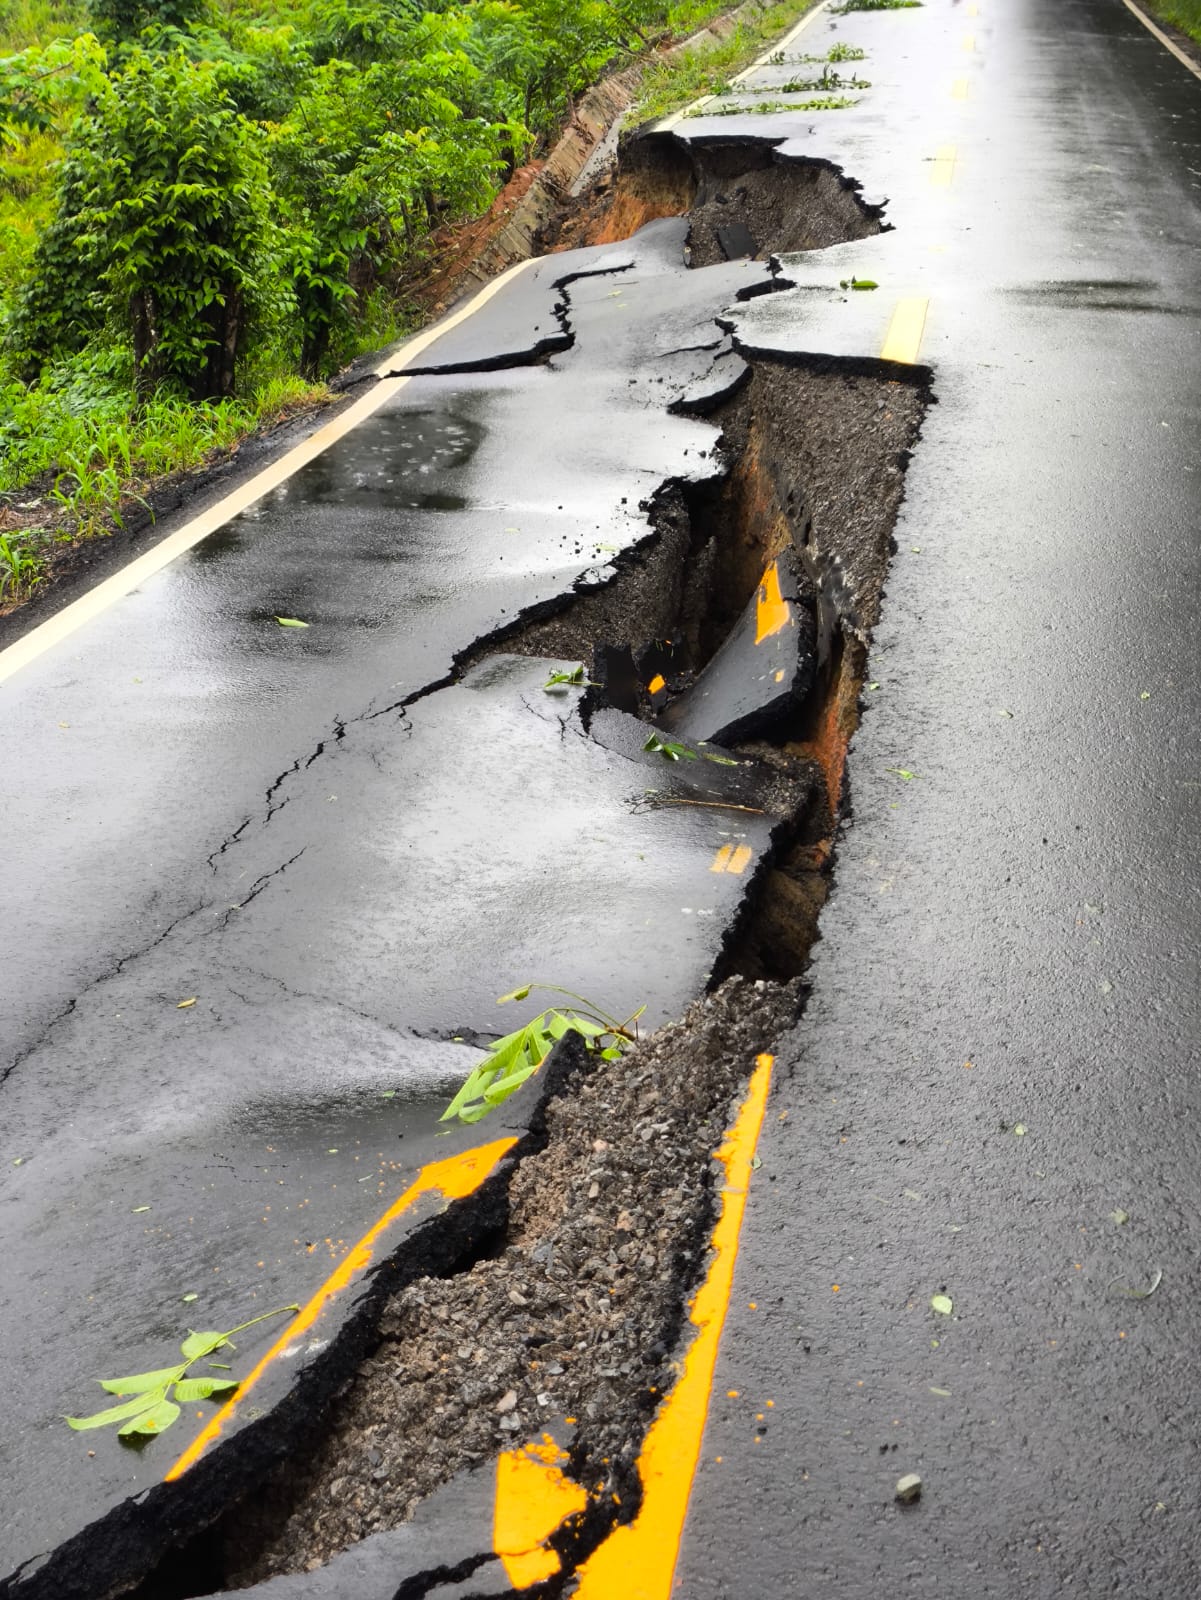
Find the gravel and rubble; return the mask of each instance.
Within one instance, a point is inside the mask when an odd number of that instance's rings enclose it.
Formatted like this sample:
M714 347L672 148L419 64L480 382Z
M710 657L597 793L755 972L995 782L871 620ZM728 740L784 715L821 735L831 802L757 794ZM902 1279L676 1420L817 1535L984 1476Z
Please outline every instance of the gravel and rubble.
M687 1294L703 1270L707 1233L715 1216L716 1151L756 1058L797 1016L800 987L733 978L619 1061L590 1060L547 1110L549 1137L545 1150L521 1163L512 1183L510 1224L500 1252L453 1277L419 1279L388 1302L379 1344L340 1399L308 1459L285 1462L249 1503L228 1514L218 1530L228 1586L239 1589L278 1573L314 1569L351 1543L409 1519L420 1500L460 1472L565 1416L577 1419L571 1472L590 1487L604 1481L633 1509L638 1489L634 1463L644 1430L674 1376L670 1360L685 1321Z

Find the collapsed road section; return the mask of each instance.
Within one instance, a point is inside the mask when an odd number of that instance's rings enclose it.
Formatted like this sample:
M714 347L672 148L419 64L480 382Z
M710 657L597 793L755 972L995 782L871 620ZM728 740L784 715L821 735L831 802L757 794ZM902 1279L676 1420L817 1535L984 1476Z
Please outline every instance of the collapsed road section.
M880 221L830 163L780 161L770 142L730 138L718 147L635 142L628 241L606 240L538 261L398 376L370 420L12 682L4 716L28 750L29 857L17 872L4 960L23 981L7 1030L2 1102L11 1144L7 1248L35 1292L6 1329L6 1350L31 1378L4 1446L14 1496L0 1593L71 1600L125 1591L174 1600L319 1566L365 1536L391 1537L424 1501L545 1422L587 1496L545 1581L561 1579L638 1500L638 1440L665 1389L716 1209L711 1157L752 1062L792 1018L828 877L864 663L929 373L913 366L739 349L730 311L787 291L790 266L773 254L876 233ZM529 981L559 985L666 1029L614 1062L567 1051L483 1130L439 1127L441 1107L498 1031L495 997ZM168 1441L68 1432L95 1376L154 1367L192 1319L226 1327L291 1302L304 1307L294 1334L247 1336L254 1381L220 1411L188 1405ZM386 1592L433 1593L421 1573L475 1572L479 1550L432 1556L439 1532L409 1559L387 1545Z

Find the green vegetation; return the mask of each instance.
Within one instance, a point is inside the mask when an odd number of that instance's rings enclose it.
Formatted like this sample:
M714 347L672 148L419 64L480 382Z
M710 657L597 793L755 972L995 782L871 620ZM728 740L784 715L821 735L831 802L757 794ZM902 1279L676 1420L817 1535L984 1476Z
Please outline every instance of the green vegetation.
M1201 44L1201 0L1140 0L1143 7L1154 16L1170 24L1197 42Z
M192 1332L181 1344L182 1362L171 1367L111 1380L97 1380L104 1390L119 1397L134 1396L84 1419L68 1416L64 1419L73 1430L88 1430L118 1423L120 1437L153 1436L164 1431L179 1417L181 1405L236 1391L240 1380L207 1376L187 1378L188 1368L222 1348L234 1349L231 1336L276 1315L299 1312L300 1306L295 1303L258 1316L224 1333L213 1331ZM225 1363L207 1362L212 1367L228 1370ZM167 1392L174 1388L173 1399Z
M0 0L0 495L0 531L5 537L0 605L8 606L35 586L58 537L88 537L117 525L161 474L198 465L262 422L323 398L322 379L361 352L387 343L415 324L412 290L434 255L437 230L483 212L512 171L553 140L579 93L608 66L697 27L724 5L718 0L431 0L285 0L269 10L259 0ZM783 0L764 27L776 33L810 0Z
M845 109L858 103L853 99L845 96L835 97L826 96L799 100L766 99L744 103L726 102L715 107L707 105L689 113L689 117L730 116L756 114L769 114L788 111L823 111Z
M731 77L757 59L766 47L810 10L815 0L783 0L751 21L741 20L723 40L709 41L658 62L645 75L637 107L637 120L650 120L662 117L703 96L721 93L730 87ZM822 60L851 59L830 54Z
M922 4L922 0L844 0L844 3L830 8L830 15L838 15L855 12L877 11L881 10L915 8Z
M617 1059L637 1041L636 1025L646 1006L621 1022L606 1013L590 1000L554 985L528 984L498 999L498 1005L526 1000L535 988L560 994L579 1002L579 1008L550 1007L520 1028L488 1045L488 1055L470 1074L440 1119L476 1123L510 1097L541 1065L555 1044L571 1032L582 1038L587 1048L606 1060Z
M739 763L732 758L719 755L704 749L698 751L681 742L664 739L657 733L652 733L643 746L645 752L661 754L666 760L673 762L702 759L724 766L735 766Z

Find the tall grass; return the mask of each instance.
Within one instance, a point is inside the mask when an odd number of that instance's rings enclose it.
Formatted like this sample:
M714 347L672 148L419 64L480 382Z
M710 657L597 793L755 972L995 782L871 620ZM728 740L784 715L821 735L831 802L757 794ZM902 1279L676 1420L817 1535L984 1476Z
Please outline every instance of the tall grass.
M35 44L44 44L55 38L77 34L86 27L86 6L79 0L0 0L0 55L14 53Z
M1145 8L1151 13L1179 29L1197 42L1201 44L1201 0L1140 0Z
M703 96L719 93L728 88L731 78L755 59L811 9L816 0L782 0L751 20L741 20L724 39L705 42L659 61L644 76L636 111L638 121L659 118Z
M33 496L21 508L54 518L58 538L92 537L122 526L130 507L147 504L145 496L154 480L204 465L259 427L325 400L329 391L293 375L276 375L264 380L242 400L196 404L164 396L136 409L120 389L101 394L92 386L83 402L71 386L26 388L12 383L0 395L0 492L21 489Z

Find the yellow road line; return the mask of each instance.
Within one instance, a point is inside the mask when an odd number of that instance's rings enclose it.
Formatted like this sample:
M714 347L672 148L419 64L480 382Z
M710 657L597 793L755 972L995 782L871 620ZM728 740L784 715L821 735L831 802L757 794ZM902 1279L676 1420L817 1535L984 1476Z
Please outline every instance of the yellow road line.
M364 396L259 473L23 637L0 653L0 685L55 646L273 490L393 398L410 379L397 375L384 378ZM427 329L397 349L378 369L382 375L413 359L443 335L475 313L521 271L532 265L532 259L518 264L485 286L469 303L446 320Z
M961 77L953 80L951 92L954 99L961 100L968 100L970 88L969 79Z
M492 1544L512 1585L519 1591L551 1577L562 1568L557 1552L544 1543L567 1517L585 1509L588 1501L586 1490L563 1474L562 1466L569 1458L548 1433L541 1440L501 1454L497 1459Z
M235 1396L216 1413L165 1475L164 1482L176 1481L197 1460L211 1442L217 1438L269 1366L296 1341L297 1337L311 1327L327 1303L365 1271L372 1261L375 1245L391 1223L425 1194L439 1190L446 1200L460 1199L478 1190L517 1141L516 1137L506 1137L421 1168L415 1180L348 1253L240 1384Z
M1158 41L1162 44L1195 76L1201 79L1201 67L1149 18L1133 0L1124 0L1124 4Z
M915 297L900 300L895 307L881 352L881 360L912 364L917 361L923 335L929 303L928 299Z
M965 15L969 18L975 18L979 16L979 5L974 3L969 3L965 8Z
M727 1168L720 1215L711 1239L713 1255L708 1273L690 1306L690 1320L698 1332L685 1356L681 1375L648 1431L637 1465L643 1489L640 1510L632 1523L616 1528L581 1568L572 1600L670 1600L678 1551L706 1423L716 1361L733 1283L734 1269L753 1160L770 1085L773 1057L760 1055L746 1100L717 1158Z
M936 151L931 170L931 184L936 187L946 187L950 185L954 176L957 159L957 147L953 145L944 145Z
M778 562L772 562L765 571L758 590L756 610L756 645L777 634L789 624L792 618L791 604L783 597L780 584Z
M975 35L967 35L963 38L962 45L962 49L966 52L974 52L976 47Z
M738 875L745 871L753 856L753 849L745 844L735 845L728 843L719 847L711 864L710 872L719 874L726 873Z

